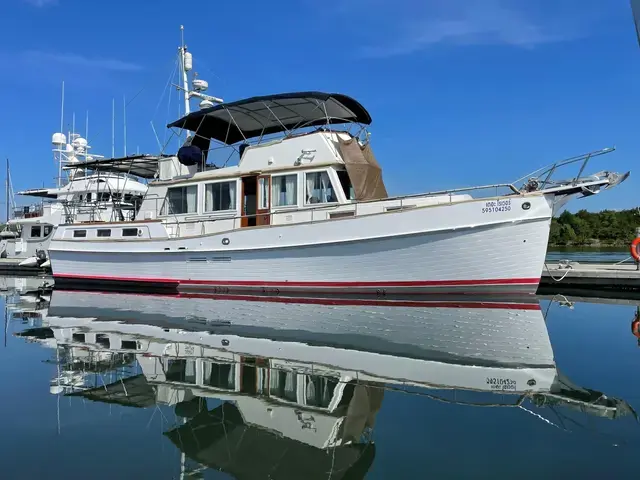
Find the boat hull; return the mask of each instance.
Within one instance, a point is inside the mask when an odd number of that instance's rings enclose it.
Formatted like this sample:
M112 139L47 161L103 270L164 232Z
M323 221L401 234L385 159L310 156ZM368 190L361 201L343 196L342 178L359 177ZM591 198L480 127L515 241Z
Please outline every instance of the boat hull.
M260 292L277 294L289 292L348 292L373 295L427 293L536 293L545 258L552 212L551 199L540 196L513 198L510 210L492 215L483 212L485 200L415 209L402 212L312 223L241 229L217 234L170 239L136 239L132 241L77 241L64 239L64 228L84 228L80 226L60 227L49 250L54 278L58 284L123 288L145 286L184 291L211 291L218 293Z

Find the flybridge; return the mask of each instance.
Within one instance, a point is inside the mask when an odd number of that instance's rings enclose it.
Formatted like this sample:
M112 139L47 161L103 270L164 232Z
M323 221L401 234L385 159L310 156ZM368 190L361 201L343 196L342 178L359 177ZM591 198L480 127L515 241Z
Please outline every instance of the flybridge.
M191 113L168 125L169 128L176 127L188 130L205 139L213 139L228 145L275 133L288 133L293 130L307 127L348 123L371 124L372 119L367 110L356 100L343 94L318 92L295 92L255 97L218 105Z

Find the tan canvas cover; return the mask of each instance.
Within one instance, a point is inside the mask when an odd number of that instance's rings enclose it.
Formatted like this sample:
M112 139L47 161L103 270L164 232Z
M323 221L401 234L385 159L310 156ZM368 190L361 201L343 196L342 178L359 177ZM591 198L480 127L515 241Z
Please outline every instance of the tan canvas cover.
M339 139L339 145L341 154L354 189L356 200L362 201L367 200L375 200L389 197L388 196L382 177L382 171L368 143L362 148L356 138L347 140Z

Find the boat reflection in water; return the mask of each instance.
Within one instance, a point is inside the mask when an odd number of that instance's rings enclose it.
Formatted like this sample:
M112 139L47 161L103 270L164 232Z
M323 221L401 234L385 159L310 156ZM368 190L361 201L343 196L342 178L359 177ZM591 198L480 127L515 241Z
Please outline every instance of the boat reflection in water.
M538 302L531 299L482 299L471 302L463 299L384 299L197 296L165 296L68 291L54 291L38 325L30 325L18 335L55 349L59 370L51 385L52 393L135 407L170 405L183 420L164 433L184 453L183 461L197 464L190 469L215 468L236 477L267 478L343 478L364 477L376 456L371 434L386 391L393 389L442 401L478 406L519 408L550 424L539 407L551 407L556 413L567 408L609 419L635 413L626 402L571 383L556 368L545 321ZM473 401L458 400L460 390L473 394Z

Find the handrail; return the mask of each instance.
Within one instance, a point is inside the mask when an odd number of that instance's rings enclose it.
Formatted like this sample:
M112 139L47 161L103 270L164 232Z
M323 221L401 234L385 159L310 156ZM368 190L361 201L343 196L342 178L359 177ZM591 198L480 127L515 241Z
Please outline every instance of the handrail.
M574 183L579 179L587 164L591 158L609 153L615 151L615 147L608 147L602 149L571 157L540 168L514 181L513 184L517 184L525 180L538 179L546 175L546 176L538 188L544 188L551 182L551 178L557 169L574 163L583 162L578 174L570 181Z

